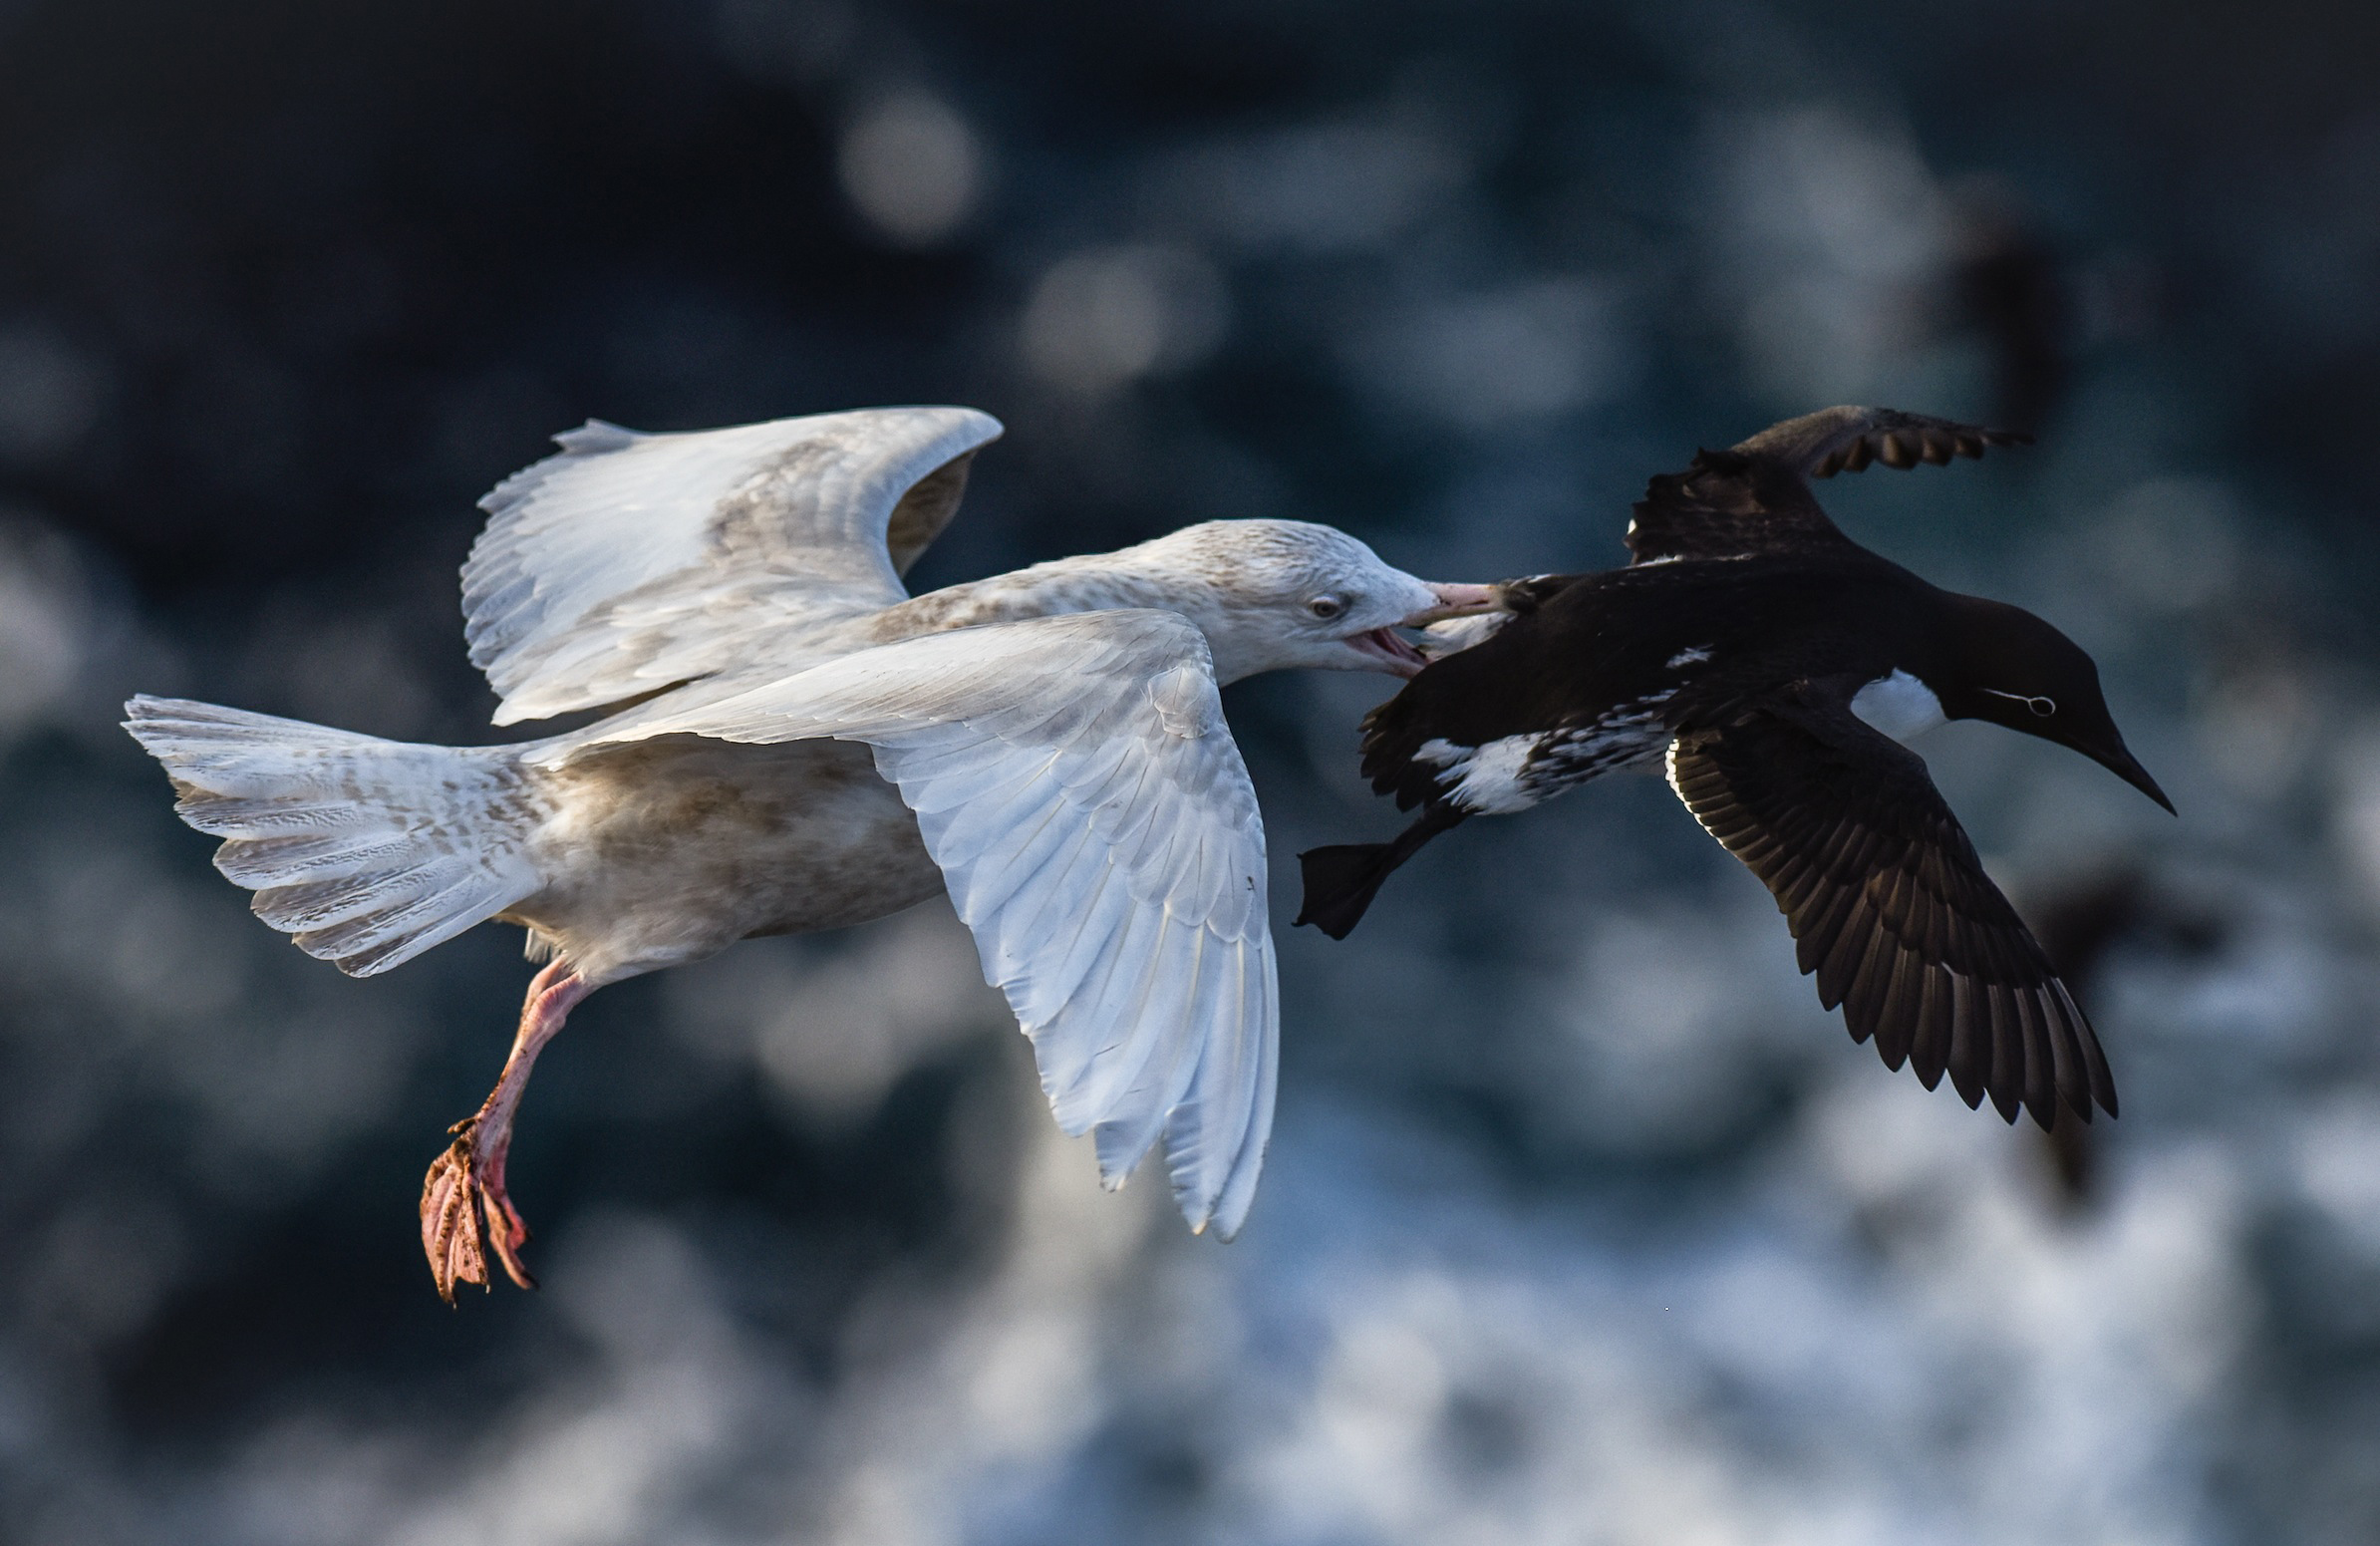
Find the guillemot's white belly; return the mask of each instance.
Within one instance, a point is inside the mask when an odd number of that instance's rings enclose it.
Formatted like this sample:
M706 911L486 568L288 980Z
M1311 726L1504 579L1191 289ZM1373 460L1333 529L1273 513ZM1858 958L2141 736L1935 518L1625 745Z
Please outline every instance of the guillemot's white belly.
M1851 700L1851 711L1869 726L1903 744L1946 721L1937 696L1920 679L1898 668L1891 673L1865 685Z

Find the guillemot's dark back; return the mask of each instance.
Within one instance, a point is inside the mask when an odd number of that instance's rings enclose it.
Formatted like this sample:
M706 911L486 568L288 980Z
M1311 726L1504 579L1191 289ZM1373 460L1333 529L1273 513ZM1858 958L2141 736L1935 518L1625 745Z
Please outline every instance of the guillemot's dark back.
M1422 813L1394 842L1318 849L1302 855L1308 897L1300 919L1344 938L1388 875L1424 843L1474 814L1511 814L1614 769L1663 760L1670 783L1699 821L1768 884L1829 1009L1841 1004L1855 1039L1874 1038L1889 1067L1910 1063L1930 1088L1946 1073L1971 1106L1988 1094L2009 1120L2023 1106L2046 1128L2060 1104L2081 1119L2117 1108L2113 1082L2090 1024L1982 865L1917 757L1897 741L1944 718L1981 718L2073 747L2168 803L2122 743L2087 655L2048 624L2012 606L1944 591L1847 538L1820 509L1807 480L1867 466L1947 463L2023 437L1886 410L1840 407L1789 421L1650 482L1628 533L1636 563L1612 572L1534 577L1505 587L1515 617L1483 642L1438 660L1366 721L1362 770L1377 789Z

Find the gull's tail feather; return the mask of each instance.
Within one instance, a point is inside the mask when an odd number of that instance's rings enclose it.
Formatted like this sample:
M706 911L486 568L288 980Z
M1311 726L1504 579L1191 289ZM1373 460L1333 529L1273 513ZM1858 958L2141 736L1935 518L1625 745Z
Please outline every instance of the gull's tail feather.
M543 882L523 846L537 804L508 748L452 748L396 742L214 705L140 696L128 703L126 729L166 769L179 796L177 811L194 828L224 838L215 866L232 881L255 890L254 912L309 953L359 977L391 969L536 892Z
M1433 837L1459 823L1467 813L1451 807L1431 805L1396 839L1385 843L1334 845L1301 852L1304 904L1293 926L1313 924L1335 939L1344 939L1358 924L1385 880Z

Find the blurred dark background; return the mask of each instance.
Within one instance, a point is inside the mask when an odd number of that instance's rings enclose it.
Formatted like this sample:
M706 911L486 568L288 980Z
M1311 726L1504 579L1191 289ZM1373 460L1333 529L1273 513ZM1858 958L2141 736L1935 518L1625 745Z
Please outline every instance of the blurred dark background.
M2380 740L2372 429L2380 411L2380 17L2340 4L864 4L817 0L363 5L15 0L0 10L0 1539L45 1543L513 1542L2368 1542L2380 1524ZM497 1071L526 974L509 930L482 929L386 978L352 983L255 923L115 720L129 691L185 694L412 740L500 740L461 647L454 584L482 491L586 416L665 430L916 400L979 405L1008 422L921 587L1229 515L1326 519L1445 580L1612 563L1641 479L1789 414L1850 400L2019 425L2040 445L1992 464L1828 484L1847 528L1939 581L2035 606L2097 654L2131 741L2183 808L2176 823L2078 758L1956 726L1924 747L1983 851L2085 988L2124 1088L2125 1119L2061 1149L1885 1071L1817 1008L1768 899L1650 780L1621 780L1433 846L1348 944L1285 937L1286 1075L1266 1187L1241 1242L1190 1240L1145 1180L1111 1198L1041 1108L1027 1052L942 905L839 937L765 942L595 998L543 1062L511 1167L545 1289L437 1303L414 1233L420 1173ZM1353 777L1353 726L1381 678L1253 681L1229 695L1280 858L1394 825Z

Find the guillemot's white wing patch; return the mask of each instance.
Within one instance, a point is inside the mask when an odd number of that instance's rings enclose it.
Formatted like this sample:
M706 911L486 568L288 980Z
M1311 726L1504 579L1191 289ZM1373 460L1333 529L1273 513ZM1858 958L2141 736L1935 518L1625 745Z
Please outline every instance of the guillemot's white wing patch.
M1711 658L1713 646L1703 645L1680 650L1665 662L1665 669L1677 670L1689 665L1705 662Z
M1103 1175L1118 1185L1162 1134L1177 1202L1193 1227L1236 1233L1251 1204L1272 1120L1279 1015L1276 967L1268 920L1266 846L1254 789L1223 717L1205 637L1174 612L1116 609L938 633L856 652L792 676L681 707L660 699L544 753L555 764L583 746L680 733L761 745L827 737L872 745L880 772L899 786L979 948L987 979L1003 989L1035 1048L1045 1091L1064 1131L1094 1131Z
M1470 811L1485 814L1513 813L1531 807L1543 796L1527 779L1531 761L1553 738L1554 732L1504 737L1472 749L1438 739L1425 743L1416 753L1417 759L1439 768L1438 781L1455 803Z
M563 451L507 478L480 502L490 517L461 573L470 656L503 699L493 719L500 725L604 705L717 672L747 658L756 631L875 609L907 599L899 578L956 511L970 455L1002 433L997 420L965 408L906 408L821 415L692 434L640 434L597 422L556 438Z
M1888 675L1866 684L1853 698L1850 706L1853 714L1874 729L1904 744L1946 721L1938 697L1921 680L1898 667Z
M1646 762L1659 755L1669 738L1660 710L1672 695L1663 691L1621 706L1586 724L1502 738L1471 748L1439 738L1421 744L1414 760L1438 769L1437 781L1453 804L1475 814L1516 813L1602 773Z

